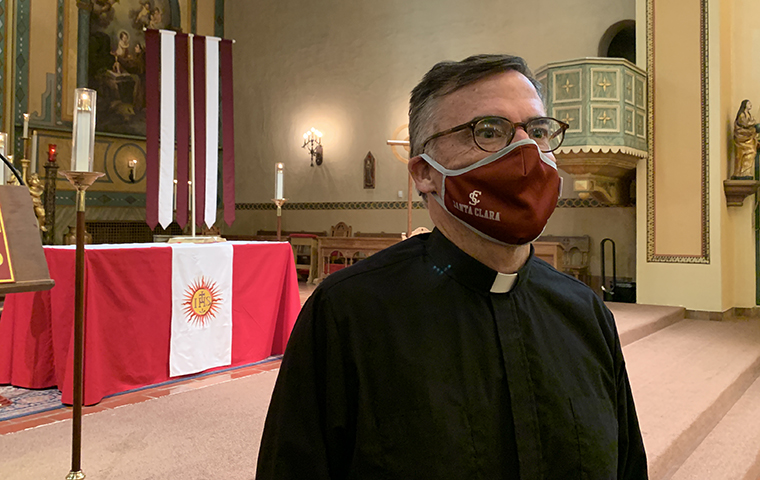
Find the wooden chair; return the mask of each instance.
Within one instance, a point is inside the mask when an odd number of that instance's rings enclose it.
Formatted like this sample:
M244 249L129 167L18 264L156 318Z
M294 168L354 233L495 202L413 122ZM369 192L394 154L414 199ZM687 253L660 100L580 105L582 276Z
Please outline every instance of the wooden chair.
M305 233L294 233L288 236L288 240L292 248L297 272L308 271L307 282L311 284L318 275L317 268L318 261L317 254L317 235Z
M331 232L330 236L337 237L352 237L352 228L343 222L338 222L337 224L331 227Z
M329 274L348 266L350 259L345 257L342 252L336 251L331 252L326 267L326 272L320 272L323 274ZM339 222L331 227L330 237L352 237L352 227L343 222Z

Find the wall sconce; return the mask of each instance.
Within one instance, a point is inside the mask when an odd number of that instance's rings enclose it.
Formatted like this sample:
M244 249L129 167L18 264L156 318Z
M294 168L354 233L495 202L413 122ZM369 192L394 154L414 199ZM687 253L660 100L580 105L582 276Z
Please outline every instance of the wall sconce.
M323 152L321 142L322 133L314 128L313 127L303 135L304 141L302 148L307 148L311 157L311 165L313 168L315 161L318 166L322 164L323 160Z
M128 166L130 170L129 175L129 180L131 183L135 183L135 175L136 167L138 162L137 159L132 159L128 161Z

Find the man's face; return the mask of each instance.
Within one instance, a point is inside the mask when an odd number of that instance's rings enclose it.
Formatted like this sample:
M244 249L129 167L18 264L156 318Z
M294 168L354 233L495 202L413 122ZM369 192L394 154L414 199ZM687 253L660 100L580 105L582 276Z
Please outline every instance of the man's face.
M544 106L535 88L525 76L514 70L494 75L467 86L439 99L433 120L433 128L429 130L429 135L467 122L476 117L485 116L502 116L513 122L525 122L536 117L545 116ZM479 149L473 140L470 128L435 139L427 146L427 153L443 166L450 169L457 169L466 167L491 154ZM528 138L526 132L521 128L517 128L512 143ZM553 159L553 155L549 152L547 155Z

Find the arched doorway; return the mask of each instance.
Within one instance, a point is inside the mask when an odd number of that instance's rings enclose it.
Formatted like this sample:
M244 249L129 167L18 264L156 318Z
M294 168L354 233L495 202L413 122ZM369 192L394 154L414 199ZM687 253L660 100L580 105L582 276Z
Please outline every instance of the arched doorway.
M614 24L607 29L600 40L598 53L599 57L609 57L624 58L635 64L636 62L636 40L635 36L636 32L635 24L635 20L624 20Z

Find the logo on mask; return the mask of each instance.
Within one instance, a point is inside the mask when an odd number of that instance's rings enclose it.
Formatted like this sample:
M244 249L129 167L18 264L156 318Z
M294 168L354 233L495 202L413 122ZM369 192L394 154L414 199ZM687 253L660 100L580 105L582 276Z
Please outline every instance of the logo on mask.
M470 201L469 204L473 206L481 202L478 198L478 197L482 192L478 190L475 190L469 194Z

